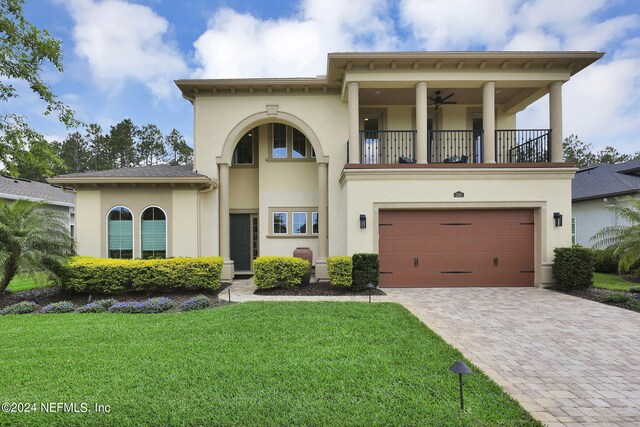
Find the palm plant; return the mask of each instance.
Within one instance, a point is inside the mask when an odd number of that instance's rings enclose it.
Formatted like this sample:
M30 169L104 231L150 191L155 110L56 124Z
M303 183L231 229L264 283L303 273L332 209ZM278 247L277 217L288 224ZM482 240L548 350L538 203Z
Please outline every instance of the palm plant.
M64 214L42 208L42 204L20 200L14 202L0 201L0 293L4 291L17 273L33 273L37 271L46 271L54 278L58 279L61 271L61 267L66 258L75 253L74 244L64 220Z
M618 266L620 271L628 271L640 262L640 199L628 199L628 205L611 205L606 207L615 212L618 216L627 220L630 225L614 225L605 227L594 235L591 240L596 241L595 248L601 249L605 249L609 248L613 251L613 255L619 258L619 262ZM640 274L640 269L635 272Z

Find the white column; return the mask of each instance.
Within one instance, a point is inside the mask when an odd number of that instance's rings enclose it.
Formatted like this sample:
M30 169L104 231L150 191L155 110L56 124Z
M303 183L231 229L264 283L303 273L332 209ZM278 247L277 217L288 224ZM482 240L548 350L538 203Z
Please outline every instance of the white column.
M562 117L562 82L554 82L549 85L549 110L550 118L551 140L551 162L563 162L562 144L563 142Z
M483 160L482 158L483 163L495 163L495 82L490 81L483 84Z
M318 177L318 253L316 257L316 262L315 275L316 279L329 279L327 263L326 260L328 256L328 163L318 163L317 167Z
M229 205L229 164L219 164L219 223L220 227L219 232L219 252L223 260L222 280L227 281L233 279L234 273L234 266L233 262L230 258L230 228Z
M417 164L421 164L428 163L428 159L427 156L428 152L427 148L428 140L427 94L427 82L419 82L416 86L416 151L415 155Z
M349 163L360 163L360 148L359 125L359 84L356 82L352 82L347 85L348 91L348 103L349 125Z

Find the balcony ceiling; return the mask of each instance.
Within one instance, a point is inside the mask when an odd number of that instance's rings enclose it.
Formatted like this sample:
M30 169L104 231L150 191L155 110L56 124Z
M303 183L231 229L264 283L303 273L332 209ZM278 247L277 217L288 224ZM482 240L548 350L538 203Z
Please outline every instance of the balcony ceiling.
M416 92L414 88L365 88L359 90L359 101L360 105L415 105L416 99ZM482 105L482 88L438 88L438 89L428 89L428 96L435 99L435 90L441 90L441 97L445 97L452 93L455 95L447 100L454 101L461 105L466 104L471 104ZM508 104L521 99L527 98L534 95L538 90L538 88L498 88L496 91L495 100L496 104Z

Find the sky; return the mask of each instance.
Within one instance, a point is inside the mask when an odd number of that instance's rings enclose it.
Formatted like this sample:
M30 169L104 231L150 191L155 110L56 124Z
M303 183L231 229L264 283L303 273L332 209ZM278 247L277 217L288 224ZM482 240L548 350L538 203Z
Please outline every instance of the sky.
M105 130L128 117L139 126L154 122L166 134L174 128L180 131L191 145L193 138L192 105L183 98L172 80L189 78L310 77L326 74L326 61L328 52L382 51L529 50L585 50L606 52L605 57L578 74L563 86L564 137L574 134L597 150L611 145L623 153L640 152L640 0L632 0L208 0L26 0L25 18L62 41L64 56L64 74L46 66L43 77L61 99L76 111L77 118L86 123L99 123ZM42 116L43 104L18 82L21 98L11 101L10 110L27 116L32 126L51 140L62 140L68 132L54 117ZM548 102L546 96L518 115L518 128L545 128L549 127Z

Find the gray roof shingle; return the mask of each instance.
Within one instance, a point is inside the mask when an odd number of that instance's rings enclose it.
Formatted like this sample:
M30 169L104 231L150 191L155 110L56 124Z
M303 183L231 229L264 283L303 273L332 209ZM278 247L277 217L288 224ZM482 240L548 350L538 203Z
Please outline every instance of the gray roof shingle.
M192 165L170 165L164 164L160 165L143 166L87 172L67 174L58 176L55 178L71 178L80 177L90 178L94 177L99 178L124 178L128 177L135 178L141 177L146 178L153 178L174 177L178 178L185 177L204 177L206 176L192 171Z
M640 192L640 160L633 160L628 162L616 164L601 164L581 169L577 172L572 184L572 197L573 201L582 200L617 195L631 194Z
M53 204L59 203L70 204L74 204L74 194L65 191L60 187L45 183L15 178L2 175L0 178L0 198L13 199L21 199L53 202Z

